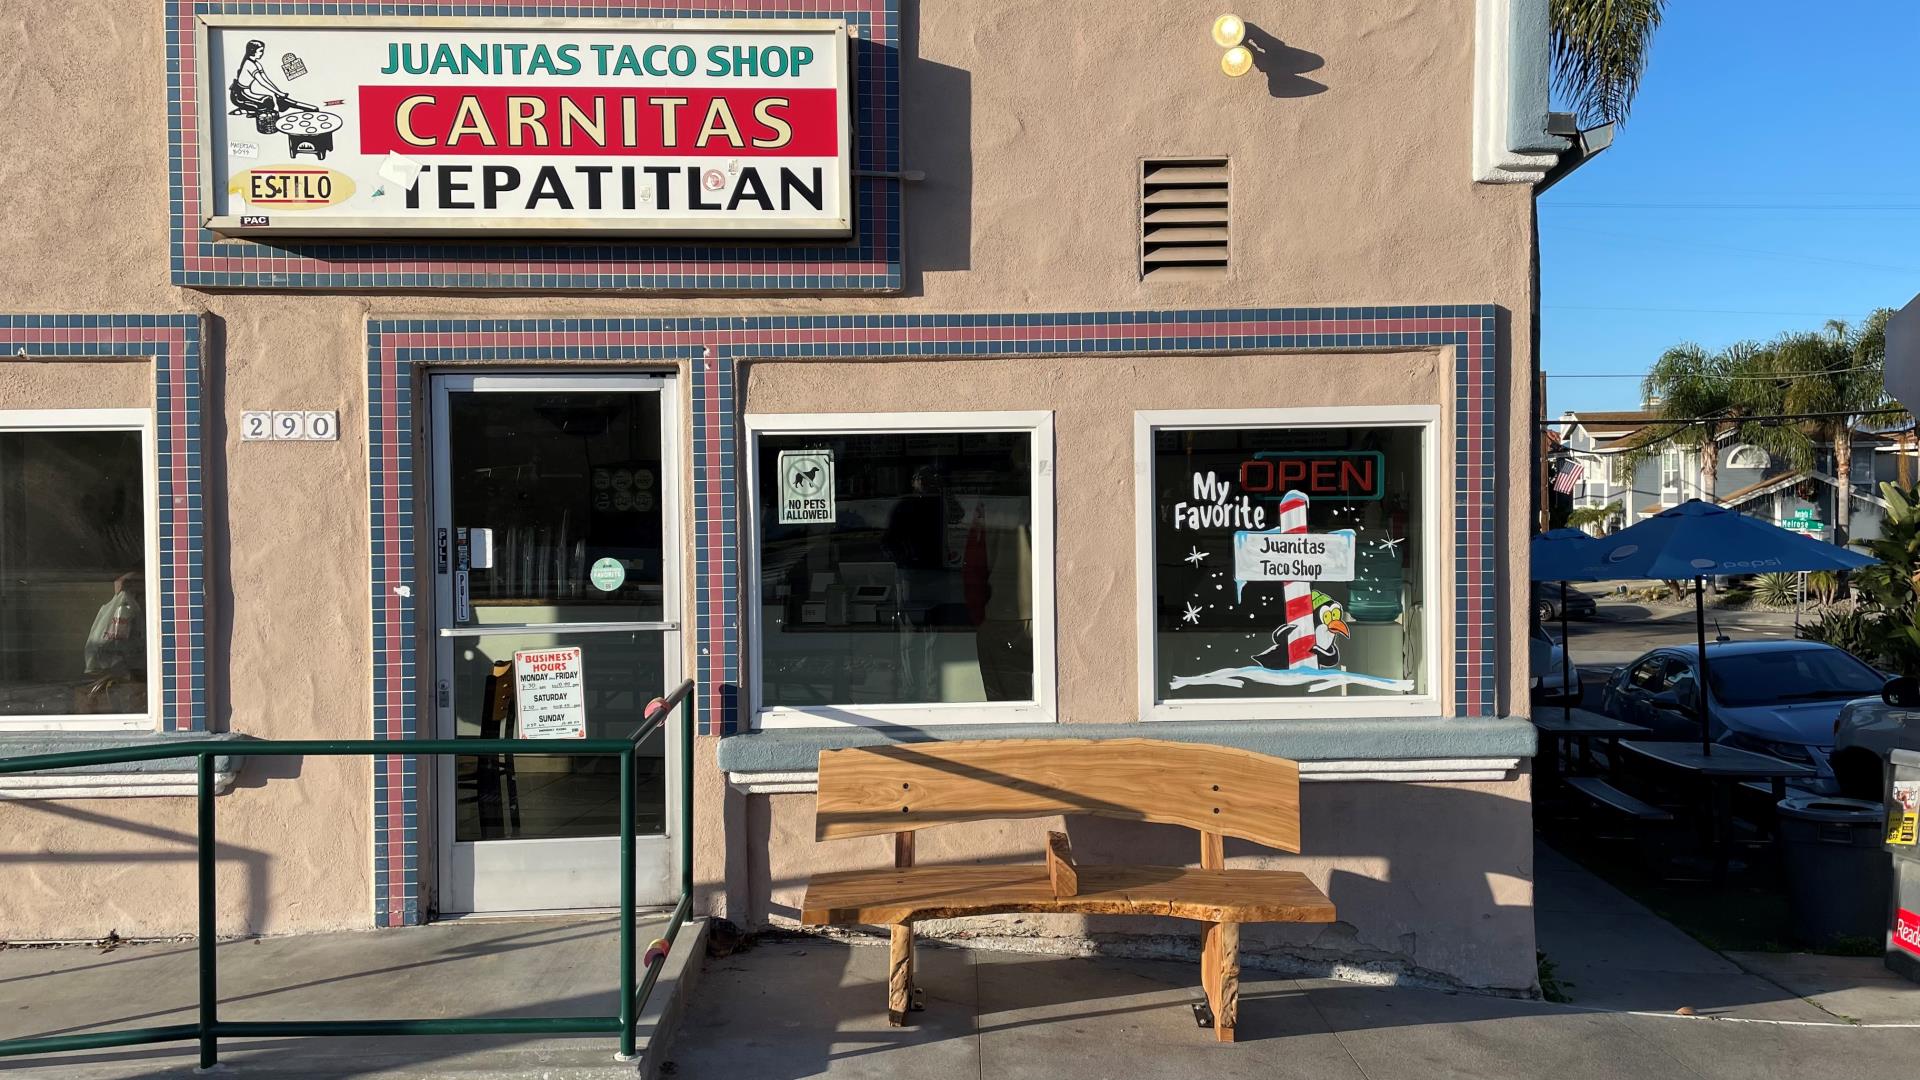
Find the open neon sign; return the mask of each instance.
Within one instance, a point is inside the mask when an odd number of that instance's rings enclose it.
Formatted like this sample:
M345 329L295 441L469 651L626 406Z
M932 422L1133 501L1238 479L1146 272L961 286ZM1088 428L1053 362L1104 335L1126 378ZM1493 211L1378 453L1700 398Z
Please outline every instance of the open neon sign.
M1288 491L1300 491L1317 500L1350 501L1374 501L1384 498L1384 454L1379 451L1333 451L1315 452L1261 451L1239 465L1239 483L1243 491L1258 498L1277 501Z

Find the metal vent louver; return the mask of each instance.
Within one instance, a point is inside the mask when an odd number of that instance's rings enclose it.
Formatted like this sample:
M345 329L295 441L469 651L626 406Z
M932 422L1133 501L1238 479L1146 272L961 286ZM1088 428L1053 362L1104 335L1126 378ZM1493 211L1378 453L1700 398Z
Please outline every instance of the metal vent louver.
M1229 258L1229 161L1223 157L1146 160L1141 166L1141 278L1156 281L1216 279L1226 275Z

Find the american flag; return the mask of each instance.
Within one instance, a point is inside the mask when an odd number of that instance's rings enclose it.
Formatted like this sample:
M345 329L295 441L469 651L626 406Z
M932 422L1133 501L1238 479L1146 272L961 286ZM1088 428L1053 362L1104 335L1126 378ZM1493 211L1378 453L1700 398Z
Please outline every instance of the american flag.
M1552 483L1553 489L1558 493L1571 495L1584 475L1584 465L1575 459L1569 458L1563 462Z

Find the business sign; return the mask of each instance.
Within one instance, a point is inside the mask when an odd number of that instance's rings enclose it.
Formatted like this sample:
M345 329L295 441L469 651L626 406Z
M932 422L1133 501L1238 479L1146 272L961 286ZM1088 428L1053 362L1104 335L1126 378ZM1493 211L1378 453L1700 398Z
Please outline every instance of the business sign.
M586 711L583 674L583 650L579 647L515 651L514 656L515 698L520 738L527 739L581 739L586 737Z
M825 20L556 20L202 16L202 181L206 228L225 235L430 235L463 234L776 237L849 235L852 221L847 36L842 22Z
M1278 501L1287 493L1296 491L1321 501L1374 501L1384 498L1385 456L1381 451L1260 451L1240 463L1238 476L1241 488L1259 500Z
M833 453L830 449L780 451L778 458L779 480L779 524L835 523L836 511Z
M1355 531L1341 530L1329 533L1288 532L1272 530L1259 532L1237 531L1233 538L1234 572L1236 583L1289 581L1348 582L1355 578Z

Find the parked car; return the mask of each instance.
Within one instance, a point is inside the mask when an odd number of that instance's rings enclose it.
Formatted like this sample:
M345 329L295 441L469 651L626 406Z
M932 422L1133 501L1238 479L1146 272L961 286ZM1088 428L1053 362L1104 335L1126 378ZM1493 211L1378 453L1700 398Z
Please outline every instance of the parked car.
M1560 618L1561 588L1559 582L1534 582L1532 588L1532 598L1537 619L1543 623L1555 622ZM1591 618L1596 614L1597 606L1593 597L1570 585L1566 589L1566 616L1570 619L1584 619Z
M1830 760L1840 795L1884 803L1886 768L1890 751L1897 748L1920 749L1920 686L1910 679L1889 679L1878 698L1854 700L1844 707L1835 723L1835 746Z
M1827 795L1839 790L1830 758L1834 755L1836 723L1849 702L1879 693L1885 680L1881 673L1840 649L1812 641L1721 642L1708 645L1708 715L1712 740L1816 768L1817 781L1801 785ZM1659 738L1698 738L1696 650L1691 645L1654 649L1621 668L1603 688L1601 707L1609 716L1651 728Z
M1537 702L1559 702L1571 694L1577 697L1581 685L1579 668L1569 663L1563 676L1563 655L1565 646L1540 624L1536 622L1532 625L1530 637L1530 651L1532 699Z

